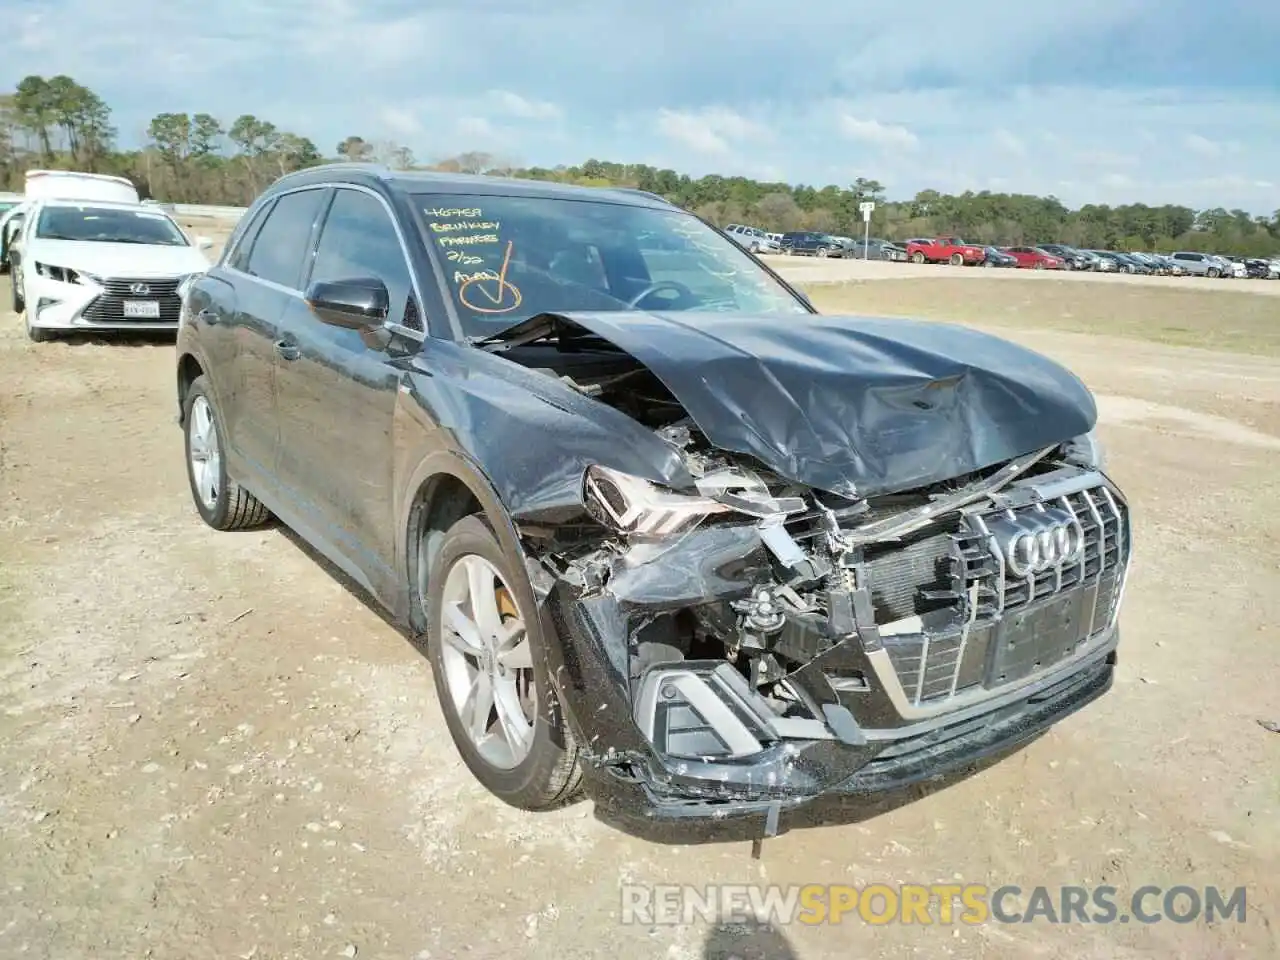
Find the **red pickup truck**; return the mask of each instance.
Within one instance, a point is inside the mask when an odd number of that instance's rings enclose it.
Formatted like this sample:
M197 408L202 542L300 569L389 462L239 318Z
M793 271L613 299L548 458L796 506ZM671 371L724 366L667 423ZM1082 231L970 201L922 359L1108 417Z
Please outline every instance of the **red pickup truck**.
M935 263L948 262L955 266L981 264L986 258L986 252L982 245L967 244L958 237L938 237L931 239L917 239L908 241L906 249L908 258L913 263Z

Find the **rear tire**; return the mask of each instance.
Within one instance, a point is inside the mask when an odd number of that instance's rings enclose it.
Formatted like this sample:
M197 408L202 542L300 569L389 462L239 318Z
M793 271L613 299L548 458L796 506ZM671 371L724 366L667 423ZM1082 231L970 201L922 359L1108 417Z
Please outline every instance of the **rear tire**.
M577 745L559 710L554 709L554 692L546 672L545 647L535 599L522 564L508 557L487 523L478 515L460 519L447 531L430 565L430 576L417 586L420 603L426 593L427 651L438 696L451 737L466 766L491 793L514 807L537 812L573 801L582 784Z
M184 403L183 420L188 479L193 501L202 519L215 530L224 531L247 529L263 525L272 515L260 501L227 474L223 428L209 392L207 378L201 374L189 387Z

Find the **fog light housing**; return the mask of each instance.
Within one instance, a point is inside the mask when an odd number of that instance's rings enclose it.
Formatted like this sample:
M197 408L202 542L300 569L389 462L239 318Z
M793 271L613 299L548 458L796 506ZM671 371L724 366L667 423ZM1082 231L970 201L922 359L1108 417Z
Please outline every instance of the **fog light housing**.
M737 684L720 675L720 670L733 670L726 663L681 663L655 666L642 676L635 700L635 719L641 731L660 754L682 759L723 760L742 758L759 753L776 738L768 729L767 718L760 717L734 689Z

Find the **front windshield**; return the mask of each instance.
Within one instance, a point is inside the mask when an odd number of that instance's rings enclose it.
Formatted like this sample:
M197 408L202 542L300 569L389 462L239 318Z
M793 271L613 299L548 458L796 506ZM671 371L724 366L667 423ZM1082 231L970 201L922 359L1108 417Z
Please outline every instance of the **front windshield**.
M95 242L110 242L170 246L188 246L188 241L171 219L162 213L144 210L88 206L48 206L42 210L36 228L36 237L41 239Z
M807 315L809 310L737 245L683 211L594 200L451 194L417 196L428 235L446 269L449 289L466 335L484 338L542 312L610 312L634 310Z

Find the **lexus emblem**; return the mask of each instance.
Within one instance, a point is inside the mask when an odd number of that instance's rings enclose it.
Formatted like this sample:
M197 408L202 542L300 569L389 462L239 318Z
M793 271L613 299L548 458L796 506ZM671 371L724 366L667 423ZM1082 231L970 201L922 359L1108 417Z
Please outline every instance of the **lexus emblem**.
M994 546L999 552L1012 576L1022 578L1047 572L1060 566L1078 561L1084 546L1084 531L1076 517L1066 510L1050 509L1041 511L1023 513L1012 518L1001 518L991 524L991 532L995 541Z
M132 294L140 296L144 296L150 294L151 290L148 284L139 282L136 282L130 285L129 289Z

